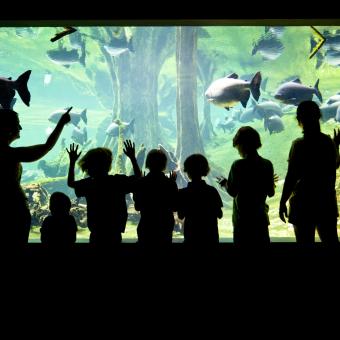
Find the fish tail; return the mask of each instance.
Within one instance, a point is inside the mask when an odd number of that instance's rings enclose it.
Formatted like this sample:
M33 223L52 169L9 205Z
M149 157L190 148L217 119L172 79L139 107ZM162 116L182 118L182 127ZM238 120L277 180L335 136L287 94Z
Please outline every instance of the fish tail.
M17 80L15 82L15 87L20 97L24 103L28 106L29 106L31 96L27 86L27 83L29 79L31 72L31 70L28 70L19 76Z
M319 83L319 79L318 78L314 86L315 94L322 104L323 101L322 96L322 95L318 87Z
M250 86L250 90L254 99L257 101L258 101L261 93L260 92L260 87L262 78L261 75L260 71L256 73L251 81Z
M81 113L81 117L83 121L87 124L87 109L84 109Z

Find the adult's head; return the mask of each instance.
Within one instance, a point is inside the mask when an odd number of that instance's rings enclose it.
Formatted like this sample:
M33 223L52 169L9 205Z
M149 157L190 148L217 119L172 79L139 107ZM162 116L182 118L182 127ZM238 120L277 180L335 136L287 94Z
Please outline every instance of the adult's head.
M319 121L321 117L321 112L318 105L313 101L303 101L298 105L296 113L297 117L296 117L300 126L302 127L304 132L315 131L320 131L320 123Z
M49 206L52 215L68 215L70 211L71 207L71 201L69 197L65 194L61 192L55 192L51 194Z
M151 171L149 172L161 172L165 170L166 169L167 161L167 157L165 153L161 150L157 149L151 149L147 155L145 166Z
M242 158L243 157L244 157L255 152L256 152L256 150L262 146L260 136L258 132L253 128L249 126L244 126L240 128L239 128L233 139L233 146L237 148Z
M210 170L210 169L207 158L201 154L193 154L189 156L188 156L184 162L184 170L188 175L190 179L196 179L207 176Z
M8 144L8 145L18 138L20 138L20 130L22 130L19 119L18 114L18 113L10 109L0 109L0 138L1 142Z
M94 177L107 174L111 170L112 160L112 153L110 149L102 147L98 147L90 150L79 160L78 164L82 171L86 172L89 176Z

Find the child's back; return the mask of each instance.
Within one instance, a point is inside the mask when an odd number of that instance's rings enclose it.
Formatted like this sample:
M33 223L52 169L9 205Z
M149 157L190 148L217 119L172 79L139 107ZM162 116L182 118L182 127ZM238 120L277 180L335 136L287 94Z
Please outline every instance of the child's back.
M138 238L139 243L148 244L168 244L172 242L172 234L174 226L174 218L173 213L176 209L178 189L175 181L169 178L162 172L165 168L166 164L166 156L159 150L154 149L150 151L147 157L146 165L151 170L145 177L141 178L137 184L134 194L135 207L137 211L140 211L141 215L137 230ZM156 164L160 160L161 165L154 168L154 161Z
M198 182L189 182L187 188L179 189L179 198L178 217L181 219L185 218L184 225L184 239L185 243L201 243L210 244L219 242L218 221L217 219L222 217L222 210L221 212L222 202L220 196L217 190L203 180Z
M41 234L41 242L49 246L70 246L76 242L77 225L75 219L70 213L71 203L68 197L64 194L60 192L56 192L51 195L50 202L50 207L51 215L46 217L43 222L40 230Z
M98 177L89 177L75 182L74 186L76 197L85 197L87 202L87 221L91 234L90 241L93 242L97 241L102 242L121 242L121 233L125 231L125 227L128 215L125 195L132 191L134 180L134 176L129 177L124 175L119 175L106 175Z
M222 201L218 192L215 188L207 184L201 177L207 176L210 170L207 159L202 154L193 154L186 159L184 163L184 170L188 175L191 180L186 188L180 189L179 193L178 216L181 219L185 219L184 224L184 242L188 244L214 244L219 242L218 221L217 219L222 217L223 214L221 209L223 205Z

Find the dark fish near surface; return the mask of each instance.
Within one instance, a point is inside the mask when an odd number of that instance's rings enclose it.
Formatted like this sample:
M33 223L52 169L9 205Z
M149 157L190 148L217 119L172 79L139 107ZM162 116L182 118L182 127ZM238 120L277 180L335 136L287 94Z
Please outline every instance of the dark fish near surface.
M269 33L267 32L274 34L279 38L281 38L283 36L285 28L284 26L265 26L265 33Z
M322 96L318 88L319 82L319 78L316 82L314 87L310 87L302 84L299 78L294 80L283 84L276 90L274 97L279 100L286 104L290 104L298 106L302 101L311 100L314 93L322 103Z
M104 49L112 56L115 57L127 51L134 52L134 48L132 42L132 38L128 41L126 37L125 36L122 38L115 38L107 45L108 44L103 45Z
M80 49L81 49L84 43L84 39L79 31L77 31L70 35L69 36L69 40L70 44L73 48Z
M27 86L27 84L32 70L28 70L19 76L17 80L13 81L11 78L0 77L0 103L3 109L8 109L14 106L13 99L15 95L15 91L17 91L20 97L25 104L25 105L29 106L31 96Z
M226 77L215 80L208 88L205 93L208 101L215 105L226 108L228 110L239 102L241 102L242 106L246 108L250 95L250 91L253 97L256 101L260 98L261 73L257 72L251 81L247 81L239 79L237 74L233 73Z
M325 55L325 61L329 64L333 66L340 66L340 51L332 49L328 49Z
M252 51L252 55L255 55L257 52L260 53L264 60L274 60L278 58L282 53L284 49L284 47L282 43L277 37L275 34L270 33L261 37L255 44Z
M71 123L76 126L77 126L81 119L82 120L87 124L87 109L84 109L82 112L78 113L74 112L70 112L71 119ZM60 110L54 111L49 117L48 119L50 122L57 123L62 115L68 110L66 109L62 109Z
M106 135L113 137L118 137L119 135L119 128L120 126L124 129L122 130L124 138L126 138L133 133L134 133L134 123L135 119L133 118L129 123L121 121L120 119L117 119L112 122L105 131Z
M77 143L81 145L84 145L87 141L88 139L87 130L85 126L82 131L81 129L80 129L76 126L75 126L72 132L71 138Z
M67 50L67 49L62 47L62 48L47 51L46 53L48 57L51 61L55 63L63 66L67 68L71 65L75 63L80 62L84 67L85 65L85 52L84 50L80 57L77 49L75 49Z
M282 120L281 117L280 117L276 115L272 115L274 116L266 117L264 119L264 128L266 132L268 130L270 134L274 133L278 133L284 130L284 125Z

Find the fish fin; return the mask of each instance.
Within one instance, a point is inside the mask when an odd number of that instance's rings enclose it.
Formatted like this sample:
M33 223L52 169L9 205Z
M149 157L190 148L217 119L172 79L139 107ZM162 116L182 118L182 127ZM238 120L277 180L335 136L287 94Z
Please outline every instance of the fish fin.
M315 92L314 92L317 97L320 101L321 103L323 102L322 95L318 87L319 83L319 79L318 78L314 86L314 88Z
M261 93L260 92L260 88L262 77L261 78L261 73L260 71L256 73L251 81L250 86L250 90L254 99L255 99L257 102L259 98Z
M225 77L228 78L238 79L238 74L234 73L232 73L228 75Z
M247 90L248 91L244 91L240 100L241 103L244 108L246 108L247 104L248 101L250 96L250 92Z
M228 107L223 107L228 111L231 109Z
M87 109L84 109L81 113L81 117L83 121L87 124Z
M20 97L25 104L25 105L29 106L31 95L28 89L27 84L28 81L31 73L31 70L28 70L19 76L17 80L15 82L15 87Z
M296 78L290 81L296 83L302 84L301 83L301 82L300 78Z

